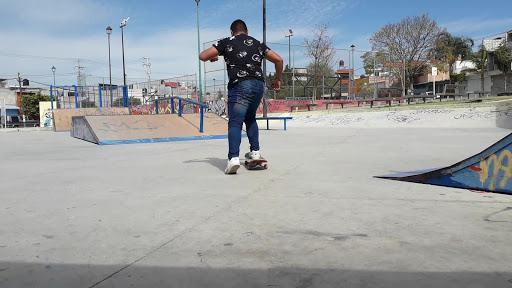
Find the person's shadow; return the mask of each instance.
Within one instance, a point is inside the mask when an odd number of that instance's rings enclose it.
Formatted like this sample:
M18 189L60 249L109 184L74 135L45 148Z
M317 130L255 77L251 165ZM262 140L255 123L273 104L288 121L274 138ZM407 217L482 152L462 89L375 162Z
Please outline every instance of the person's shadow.
M227 164L227 160L225 159L215 158L209 157L211 158L198 159L185 161L183 162L184 164L197 163L207 163L217 168L223 172L224 172Z

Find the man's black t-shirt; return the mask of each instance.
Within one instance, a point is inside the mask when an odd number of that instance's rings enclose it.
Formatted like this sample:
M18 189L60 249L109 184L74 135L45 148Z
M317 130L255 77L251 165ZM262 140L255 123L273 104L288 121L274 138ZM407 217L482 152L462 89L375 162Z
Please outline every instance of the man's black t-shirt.
M227 68L229 78L228 89L230 89L239 83L245 80L254 79L264 81L264 77L261 66L263 60L270 49L264 44L252 37L246 34L239 34L239 35L223 39L212 45L217 49L220 56L224 56Z

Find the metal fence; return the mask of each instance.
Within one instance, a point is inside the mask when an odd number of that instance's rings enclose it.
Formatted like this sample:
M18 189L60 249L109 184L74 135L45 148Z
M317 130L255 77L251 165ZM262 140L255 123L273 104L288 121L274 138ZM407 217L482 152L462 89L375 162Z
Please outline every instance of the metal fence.
M135 83L128 85L128 98L139 98L142 105L151 104L156 99L162 97L179 97L196 101L198 100L197 91L198 88L197 83L198 82L196 73L190 75L186 75L168 78L151 80Z
M364 67L362 57L365 53L369 52L370 59L374 59L375 54L369 51L361 51L351 47L345 48L334 48L332 59L329 64L331 71L321 74L313 75L310 66L312 58L308 56L307 46L268 42L267 46L282 57L285 65L281 90L277 92L268 91L267 99L283 99L287 97L312 97L316 99L346 98L350 99L357 98L359 94L374 94L380 88L389 87L395 79L390 76L397 73L390 70L389 66L378 63L375 57L374 65L375 73L369 78ZM204 99L213 100L227 96L227 86L228 80L226 67L223 56L215 63L204 62L203 83ZM270 88L270 81L274 76L275 70L271 62L267 62L266 86ZM207 49L219 40L203 42L203 49Z
M123 86L51 86L50 90L52 105L52 109L66 109L87 108L120 107L127 107L129 104L126 94L126 89L123 89Z

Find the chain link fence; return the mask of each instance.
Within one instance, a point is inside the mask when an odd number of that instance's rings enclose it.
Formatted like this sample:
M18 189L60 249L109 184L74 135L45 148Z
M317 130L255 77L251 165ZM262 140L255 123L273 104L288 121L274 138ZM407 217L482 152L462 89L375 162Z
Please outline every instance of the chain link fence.
M370 95L379 95L379 89L390 87L393 81L390 71L390 66L379 63L375 57L374 65L370 65L372 75L366 75L362 57L365 53L369 52L370 63L375 56L373 52L351 49L333 48L332 57L328 64L329 69L322 69L316 74L311 67L314 59L308 56L308 47L301 45L293 45L270 42L266 45L282 57L285 64L280 91L267 90L266 99L284 99L288 97L311 97L318 100L339 99L353 99ZM227 94L227 88L228 78L224 58L220 57L218 62L204 62L203 67L203 87L204 99L212 100L224 98ZM275 74L275 69L271 62L267 62L266 88L270 88L270 83ZM207 49L219 40L203 42L203 49Z

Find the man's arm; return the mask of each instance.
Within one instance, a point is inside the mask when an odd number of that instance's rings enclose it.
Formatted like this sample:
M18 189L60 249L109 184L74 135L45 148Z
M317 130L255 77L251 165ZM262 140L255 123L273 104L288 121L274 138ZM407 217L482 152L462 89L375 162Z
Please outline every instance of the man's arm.
M280 90L283 68L283 60L278 54L271 50L264 56L270 61L275 64L275 69L276 71L275 78L272 82L271 87L276 90Z
M214 62L218 60L218 56L219 56L218 50L214 47L213 46L208 49L201 52L199 56L200 60L205 62L208 61Z

